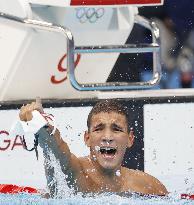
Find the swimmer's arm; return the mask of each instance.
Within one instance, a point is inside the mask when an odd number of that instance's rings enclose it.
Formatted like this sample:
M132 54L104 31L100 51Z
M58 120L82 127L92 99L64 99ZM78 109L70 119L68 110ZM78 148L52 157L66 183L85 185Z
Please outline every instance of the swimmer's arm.
M66 142L64 142L62 138L58 129L55 131L54 135L50 135L52 132L53 128L52 126L48 124L47 129L46 127L42 127L37 133L39 136L38 140L40 145L43 149L44 154L47 159L47 157L46 152L47 154L50 149L52 152L59 161L63 172L68 172L66 173L74 172L75 174L79 172L81 168L79 160L76 156L71 153L69 148ZM41 113L43 112L43 109L40 98L36 98L36 102L32 102L31 104L23 105L20 110L19 116L21 121L25 121L26 122L32 120L32 113L35 109Z
M39 134L39 144L43 149L44 154L46 157L46 153L50 152L48 151L50 150L59 161L63 172L66 174L69 174L69 172L73 172L74 174L78 173L81 169L79 158L78 158L73 154L71 153L68 145L62 138L58 129L57 128L54 134L55 135L50 135L53 129L54 128L50 125L48 125L47 128L41 128L37 134Z

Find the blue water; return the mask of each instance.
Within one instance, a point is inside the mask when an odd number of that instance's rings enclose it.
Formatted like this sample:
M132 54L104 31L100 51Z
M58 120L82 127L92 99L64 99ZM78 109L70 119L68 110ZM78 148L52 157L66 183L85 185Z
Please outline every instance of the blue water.
M39 195L23 194L17 194L13 195L7 194L0 194L0 205L194 205L194 201L190 200L183 199L179 199L176 197L172 197L166 198L168 197L163 198L159 197L143 197L133 196L129 198L125 197L118 196L113 194L107 194L90 197L83 197L78 195L69 197L70 198L58 199L47 199L43 198Z

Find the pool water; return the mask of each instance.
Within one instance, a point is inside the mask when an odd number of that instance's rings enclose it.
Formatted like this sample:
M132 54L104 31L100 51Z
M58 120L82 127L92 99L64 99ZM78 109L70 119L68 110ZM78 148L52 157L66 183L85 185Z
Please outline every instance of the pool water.
M39 195L22 193L23 194L0 194L0 205L92 205L145 205L193 205L194 201L193 200L181 199L175 196L167 197L140 197L136 195L130 197L126 197L120 196L113 194L103 194L90 197L84 197L80 195L72 196L60 199L47 199L43 198Z
M48 199L44 198L38 194L21 193L19 194L0 194L0 205L194 205L194 200L188 199L180 199L181 193L185 192L180 192L172 193L167 197L146 196L148 197L138 195L138 194L125 193L118 195L111 193L105 193L96 195L84 196L84 198L82 194L78 194L74 195L67 185L65 177L61 170L59 163L57 162L52 153L48 153L50 154L50 159L48 163L52 168L53 166L55 171L54 173L53 182L57 181L57 191L55 195L57 197L54 199ZM193 193L193 189L192 186L190 191L189 189L187 193Z

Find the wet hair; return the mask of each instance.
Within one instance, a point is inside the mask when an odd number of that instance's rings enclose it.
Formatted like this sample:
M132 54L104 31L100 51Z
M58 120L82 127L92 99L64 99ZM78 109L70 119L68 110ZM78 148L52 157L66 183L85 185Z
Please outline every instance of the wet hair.
M107 100L98 101L100 102L96 103L90 112L88 116L87 123L88 131L91 125L91 120L93 116L94 115L95 115L102 112L107 113L114 112L125 116L128 128L129 131L128 118L128 111L127 107L123 105L123 104L118 101L120 100L112 99L105 99Z

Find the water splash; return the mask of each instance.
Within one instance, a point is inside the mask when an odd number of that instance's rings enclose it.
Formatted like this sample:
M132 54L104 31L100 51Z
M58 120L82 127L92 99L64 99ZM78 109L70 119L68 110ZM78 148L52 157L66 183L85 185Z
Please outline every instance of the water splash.
M91 196L83 197L79 195L68 197L61 199L47 199L43 198L39 195L21 194L12 195L8 194L0 194L0 204L3 205L13 205L13 201L14 201L14 205L71 205L101 205L105 204L110 205L129 205L127 204L134 205L192 205L194 204L192 200L181 199L170 197L140 197L134 194L134 197L133 195L129 197L114 195L116 194L107 193L106 194L96 195Z
M53 169L54 172L53 173L52 180L49 181L48 187L52 187L52 188L54 192L52 195L54 195L55 198L64 198L69 197L73 194L73 190L68 187L67 182L67 176L62 172L61 167L59 161L55 158L54 154L50 151L48 153L49 156L45 162L47 165L49 169Z

